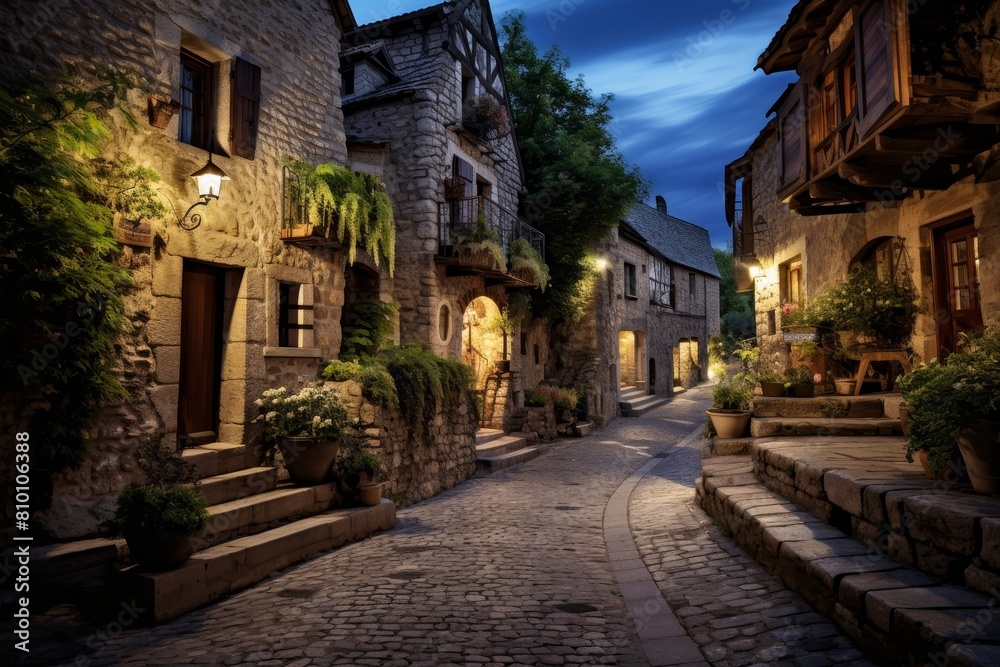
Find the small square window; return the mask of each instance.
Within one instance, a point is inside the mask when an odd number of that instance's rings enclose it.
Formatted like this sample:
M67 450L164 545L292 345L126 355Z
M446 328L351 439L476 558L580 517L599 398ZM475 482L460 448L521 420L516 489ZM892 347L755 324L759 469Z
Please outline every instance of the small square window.
M301 285L292 283L279 283L278 347L302 348L306 346L306 332L312 332L313 324L307 324L306 312L311 311L313 306L303 304L304 296Z

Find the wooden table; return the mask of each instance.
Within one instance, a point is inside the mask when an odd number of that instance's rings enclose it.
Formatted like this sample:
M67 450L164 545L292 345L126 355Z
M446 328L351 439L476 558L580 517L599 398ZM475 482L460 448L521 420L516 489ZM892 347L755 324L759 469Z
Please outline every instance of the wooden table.
M908 353L904 350L883 350L879 351L869 352L863 354L861 360L856 380L854 395L860 395L865 378L870 367L873 362L896 362L900 363L904 374L912 371ZM890 389L893 385L894 376L890 370Z

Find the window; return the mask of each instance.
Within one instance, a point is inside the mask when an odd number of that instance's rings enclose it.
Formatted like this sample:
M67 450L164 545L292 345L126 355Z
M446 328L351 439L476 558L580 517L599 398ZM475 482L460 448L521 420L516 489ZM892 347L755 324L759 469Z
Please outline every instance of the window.
M650 303L666 307L673 307L674 303L670 269L669 265L663 262L658 259L654 259L651 266L650 279Z
M694 297L696 292L696 275L693 273L689 273L689 292L690 296Z
M261 77L261 69L257 66L237 58L234 64L232 102L231 131L231 150L233 155L254 160L257 137L259 112L261 95L260 89Z
M342 71L342 96L354 95L355 91L355 68L351 67Z
M311 321L312 305L305 305L306 295L302 285L290 283L279 283L279 310L278 333L278 347L284 347L299 348L311 346L311 334L314 325L306 321Z
M796 87L792 89L782 101L777 119L779 156L779 175L780 189L786 189L805 181L807 165L806 153L807 149L805 87L801 81Z
M441 341L445 343L449 342L451 335L451 318L452 318L450 306L446 303L441 303L439 308L438 319L438 333Z
M520 339L520 348L522 356L527 356L527 346L528 348L527 334L521 332Z
M782 302L787 303L801 303L804 296L803 287L803 263L800 256L796 257L780 266L780 289Z
M753 166L752 157L746 157L727 166L725 170L725 200L727 221L733 231L733 255L738 259L755 256L753 200L752 173Z
M181 50L181 87L180 92L179 141L208 150L212 148L210 132L211 112L214 106L214 92L212 80L212 65L207 61L186 50Z
M626 298L633 299L637 299L637 286L636 265L629 263L624 263L624 293Z
M857 80L855 51L851 50L844 59L826 73L823 78L822 98L823 110L822 123L823 135L827 136L834 131L854 113L857 105Z

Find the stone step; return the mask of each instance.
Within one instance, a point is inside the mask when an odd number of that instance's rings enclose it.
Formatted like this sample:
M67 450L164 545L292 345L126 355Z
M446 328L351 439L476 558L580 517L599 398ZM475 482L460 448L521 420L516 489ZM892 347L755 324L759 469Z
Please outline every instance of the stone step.
M860 540L853 539L763 486L753 476L750 456L729 456L703 461L703 476L696 481L697 502L711 517L729 529L735 542L817 610L835 622L884 664L948 664L947 655L956 657L950 664L981 667L996 665L1000 623L991 612L986 620L981 615L995 604L993 597L958 585L942 584L928 575L888 558Z
M196 467L202 479L242 470L257 465L253 451L244 445L221 443L214 443L193 447L185 448L182 452L182 458Z
M877 436L896 436L902 434L901 424L898 419L878 418L880 419L850 418L831 419L825 418L755 418L751 419L751 435L756 438L779 437L846 436L862 437Z
M853 397L833 395L809 399L789 398L756 397L753 402L753 417L758 418L823 418L828 417L831 406L836 405L844 410L843 417L850 418L881 418L885 415L883 398L870 396Z
M712 458L720 456L749 455L754 441L753 438L721 438L717 436L703 449L703 458Z
M395 507L391 500L385 499L377 506L334 510L304 519L258 534L239 538L197 553L178 569L160 573L144 573L134 566L122 572L125 599L135 599L135 606L146 609L147 620L158 622L169 621L225 595L233 593L261 581L273 573L320 553L392 528L395 524ZM288 586L294 588L294 580Z
M651 411L668 403L670 399L654 396L649 396L641 400L627 403L625 402L619 402L623 417L640 417Z
M480 428L476 433L476 444L481 445L496 440L505 436L507 434L502 430L498 429Z
M334 499L336 484L329 483L310 487L286 486L259 494L211 506L207 509L212 515L212 519L201 537L203 546L217 544L237 536L257 533L273 528L279 523L328 510Z
M503 436L501 438L476 446L476 452L477 458L492 458L506 454L525 448L528 444L525 438L514 436Z
M277 469L272 467L255 467L214 476L200 481L200 490L210 505L216 505L267 492L275 489L277 485Z
M538 457L542 452L542 448L537 446L520 448L515 451L488 458L477 458L477 469L487 474L497 472L532 459Z
M620 402L627 402L643 398L643 397L647 396L646 390L632 387L634 388L624 389L620 391Z

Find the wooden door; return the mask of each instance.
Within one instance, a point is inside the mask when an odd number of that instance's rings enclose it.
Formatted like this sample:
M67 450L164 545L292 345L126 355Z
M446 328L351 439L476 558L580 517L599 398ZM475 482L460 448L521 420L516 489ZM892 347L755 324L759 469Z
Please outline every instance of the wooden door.
M210 431L217 433L217 417L219 410L219 363L221 356L221 319L223 275L219 269L210 266L185 262L183 275L181 329L181 361L178 415L178 435Z
M934 264L935 310L937 317L938 359L943 360L960 347L960 333L982 329L984 325L980 302L979 263L979 245L977 232L971 221L965 221L954 226L945 227L935 231L935 260Z

